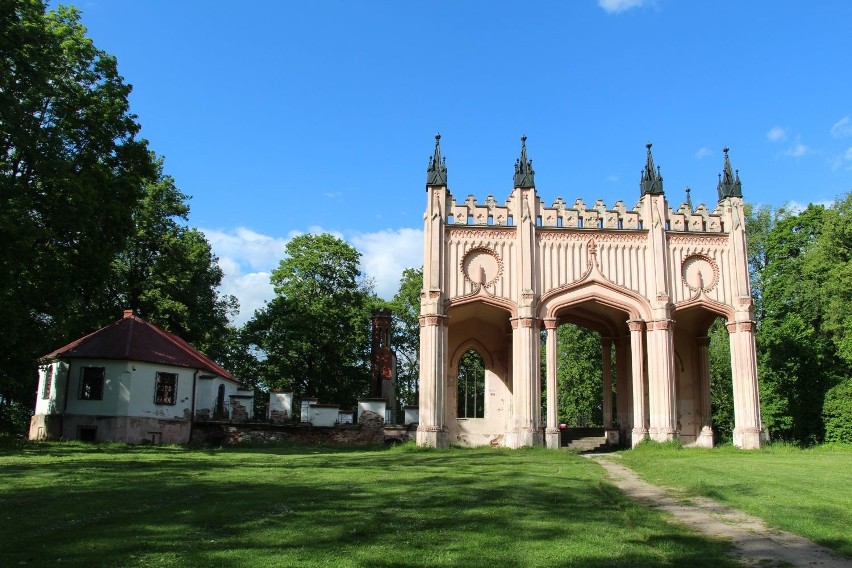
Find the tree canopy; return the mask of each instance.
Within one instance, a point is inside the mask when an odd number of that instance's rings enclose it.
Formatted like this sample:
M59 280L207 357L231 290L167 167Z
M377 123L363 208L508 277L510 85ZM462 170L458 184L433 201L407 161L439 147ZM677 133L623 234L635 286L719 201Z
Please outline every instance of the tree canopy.
M277 295L246 324L246 339L260 354L258 382L264 387L292 389L297 397L316 397L322 401L352 406L358 397L367 394L370 376L370 313L380 303L373 293L371 283L364 278L359 268L360 253L344 241L329 234L313 235L308 234L295 237L286 245L284 258L270 277Z
M40 0L19 0L0 2L0 55L3 71L0 75L0 317L4 323L0 344L0 431L20 430L33 405L36 360L46 352L117 319L124 308L135 308L152 322L174 332L214 357L228 352L231 332L227 317L235 307L235 299L217 294L223 275L205 235L188 226L188 197L177 189L173 179L163 173L163 161L150 152L145 141L136 137L141 127L129 107L130 86L119 76L116 58L93 46L75 8L62 7L50 12Z
M131 88L119 75L115 58L96 48L87 36L75 8L62 7L50 12L40 0L0 2L0 63L0 202L0 316L5 326L0 338L0 399L6 401L31 399L33 358L70 334L83 331L71 305L86 305L107 277L113 259L132 231L134 207L142 195L144 184L156 174L145 140L137 138L140 126L129 108L128 98Z

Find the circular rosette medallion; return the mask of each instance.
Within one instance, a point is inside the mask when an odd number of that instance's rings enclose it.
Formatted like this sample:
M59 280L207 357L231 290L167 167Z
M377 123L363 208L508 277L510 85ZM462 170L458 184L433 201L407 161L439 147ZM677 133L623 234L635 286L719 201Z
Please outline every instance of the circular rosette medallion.
M461 269L466 279L476 286L487 287L493 284L499 277L502 271L502 261L496 253L488 248L481 247L472 249L465 254L461 262Z
M686 258L682 264L682 278L685 285L694 292L702 291L707 292L711 290L717 285L719 277L719 271L718 266L714 260L704 255L693 255Z

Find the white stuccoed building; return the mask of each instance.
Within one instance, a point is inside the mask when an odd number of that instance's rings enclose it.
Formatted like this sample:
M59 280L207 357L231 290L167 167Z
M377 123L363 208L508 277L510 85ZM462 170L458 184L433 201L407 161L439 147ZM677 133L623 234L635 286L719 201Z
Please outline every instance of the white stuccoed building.
M39 371L39 381L35 414L31 420L29 439L77 439L89 441L114 441L130 443L184 443L189 442L193 420L227 419L236 412L248 416L252 413L253 390L243 388L237 378L179 338L136 316L131 310L126 310L122 319L44 356Z

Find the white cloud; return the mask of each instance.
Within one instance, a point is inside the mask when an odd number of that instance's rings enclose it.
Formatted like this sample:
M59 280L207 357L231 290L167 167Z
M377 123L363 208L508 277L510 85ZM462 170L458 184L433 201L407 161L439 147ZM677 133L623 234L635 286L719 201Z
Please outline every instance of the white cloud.
M783 127L779 126L773 126L766 134L766 138L772 142L778 142L783 141L787 139L787 131Z
M240 311L233 321L234 325L242 325L251 318L254 312L274 297L274 290L269 280L271 273L284 257L285 245L294 237L303 233L299 231L290 231L286 237L274 237L261 234L243 226L227 230L202 229L219 261L219 265L224 274L220 293L236 296L240 304ZM326 230L318 226L310 226L307 232L313 234L329 233L348 241L362 254L361 267L366 276L374 281L376 293L386 299L392 298L398 288L402 272L405 268L418 268L422 266L423 230L404 228L357 234L348 240L339 232Z
M630 9L644 5L647 0L598 0L598 4L605 12L612 14L617 14Z
M361 267L368 277L374 280L376 294L385 299L391 299L398 289L401 276L404 269L409 268L420 268L423 263L423 230L407 228L401 228L394 230L385 230L372 233L356 234L351 240L352 244L362 253Z
M706 147L701 147L695 154L695 158L699 160L712 155L713 153L710 149Z
M833 125L830 131L831 135L835 138L843 138L852 136L852 116L847 115Z
M202 229L212 246L215 253L222 259L239 259L239 265L254 269L268 269L276 264L283 257L284 247L290 239L276 238L260 234L244 227L238 227L229 231Z
M607 176L604 180L607 183L615 183L619 181L619 176L614 174L612 174Z
M832 169L836 170L842 167L848 170L852 170L852 147L850 147L845 150L845 152L835 157L832 161Z
M251 318L255 310L262 307L265 301L270 300L274 294L272 286L269 280L271 272L284 256L284 247L293 234L285 238L275 238L261 234L244 227L238 227L227 231L206 229L202 229L219 261L219 265L224 274L220 293L237 297L241 309L232 322L236 325L241 325Z
M785 155L796 158L800 158L808 154L814 153L814 150L806 145L798 142L796 144L787 149L784 153Z

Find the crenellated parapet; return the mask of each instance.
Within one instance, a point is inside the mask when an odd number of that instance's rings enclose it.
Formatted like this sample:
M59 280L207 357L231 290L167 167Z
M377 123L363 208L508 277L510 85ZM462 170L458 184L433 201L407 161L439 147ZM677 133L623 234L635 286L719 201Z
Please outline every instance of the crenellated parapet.
M536 227L548 229L570 229L643 230L647 221L644 217L644 209L639 201L631 210L619 199L610 209L603 200L599 199L590 207L580 198L569 204L559 196L549 207L536 195L534 199ZM512 214L514 195L500 205L490 193L482 203L478 202L474 195L470 194L460 203L448 190L444 214L448 225L496 226L501 227L518 225ZM686 201L676 209L666 208L666 232L726 233L722 212L718 206L712 211L703 203L693 208Z

